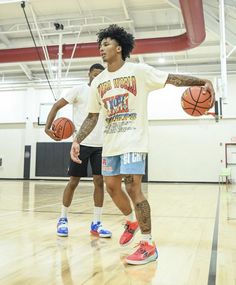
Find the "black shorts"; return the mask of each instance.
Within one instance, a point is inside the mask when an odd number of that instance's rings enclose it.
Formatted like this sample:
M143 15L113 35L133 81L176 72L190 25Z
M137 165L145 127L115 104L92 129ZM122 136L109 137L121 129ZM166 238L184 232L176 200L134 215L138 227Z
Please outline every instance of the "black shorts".
M70 163L68 171L68 175L70 176L79 177L87 177L88 175L88 169L89 161L91 166L92 171L92 175L101 175L102 153L102 147L92 147L80 145L80 153L79 157L82 161L82 163L80 164L76 163L71 160Z

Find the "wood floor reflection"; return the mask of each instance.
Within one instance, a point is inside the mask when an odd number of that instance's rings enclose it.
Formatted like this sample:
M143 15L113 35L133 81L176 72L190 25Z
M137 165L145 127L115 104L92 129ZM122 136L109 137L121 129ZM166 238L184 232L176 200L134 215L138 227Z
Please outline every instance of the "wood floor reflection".
M89 229L92 216L93 200L93 190L91 182L82 182L76 191L69 215L69 238L59 238L56 234L56 224L60 212L62 195L66 182L30 181L1 181L0 183L0 250L1 254L0 265L0 284L9 285L17 284L28 285L54 285L104 285L127 285L131 284L140 285L154 284L159 285L207 285L208 281L211 258L213 236L218 198L220 192L220 208L217 259L216 285L231 285L236 284L236 201L234 189L220 188L214 184L143 184L143 190L151 205L153 236L159 248L159 260L144 266L130 266L125 263L125 256L134 250L135 242L139 242L139 233L134 243L127 247L120 248L118 241L123 229L124 218L106 193L103 215L103 224L113 232L112 238L104 239L90 236Z

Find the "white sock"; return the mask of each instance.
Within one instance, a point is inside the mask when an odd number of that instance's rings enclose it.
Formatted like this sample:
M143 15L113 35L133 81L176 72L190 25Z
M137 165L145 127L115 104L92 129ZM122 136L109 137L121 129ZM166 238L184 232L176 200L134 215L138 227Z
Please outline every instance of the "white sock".
M141 240L147 242L152 245L153 243L152 237L151 234L141 234Z
M100 207L94 207L94 211L93 222L96 223L99 221L101 221L102 209L104 208Z
M133 211L128 215L126 216L125 217L127 221L135 222L136 220L136 218Z
M64 207L66 206L62 205L61 212L61 218L66 218L67 216L69 207Z

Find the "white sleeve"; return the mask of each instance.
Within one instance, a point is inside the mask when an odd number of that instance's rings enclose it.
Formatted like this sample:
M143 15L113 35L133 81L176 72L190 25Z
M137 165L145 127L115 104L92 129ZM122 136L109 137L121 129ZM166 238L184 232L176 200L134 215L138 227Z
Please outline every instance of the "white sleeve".
M90 89L90 94L88 104L88 113L99 113L101 108L101 105L99 93L98 93L96 85L92 83Z
M161 71L153 67L146 64L142 64L142 74L145 78L143 79L146 81L146 85L149 91L151 91L162 88L164 87L169 74L169 73Z
M75 87L71 89L65 93L66 94L61 97L66 100L69 104L72 104L76 102L77 99L78 101L78 96L81 92L80 93L80 89L79 87Z

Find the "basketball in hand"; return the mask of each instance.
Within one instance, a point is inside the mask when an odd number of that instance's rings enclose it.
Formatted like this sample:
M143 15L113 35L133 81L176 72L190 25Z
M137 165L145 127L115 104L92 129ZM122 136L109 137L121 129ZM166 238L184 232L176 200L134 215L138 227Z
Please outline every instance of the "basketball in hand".
M194 86L187 88L184 92L181 98L181 104L184 111L188 114L192 116L201 116L205 114L213 105L214 101L210 92L206 91L207 92L203 93L203 87L199 86Z
M62 139L66 139L70 137L73 133L75 129L75 127L73 123L70 119L63 117L61 117L57 119L52 123L52 129L55 133L56 137Z

